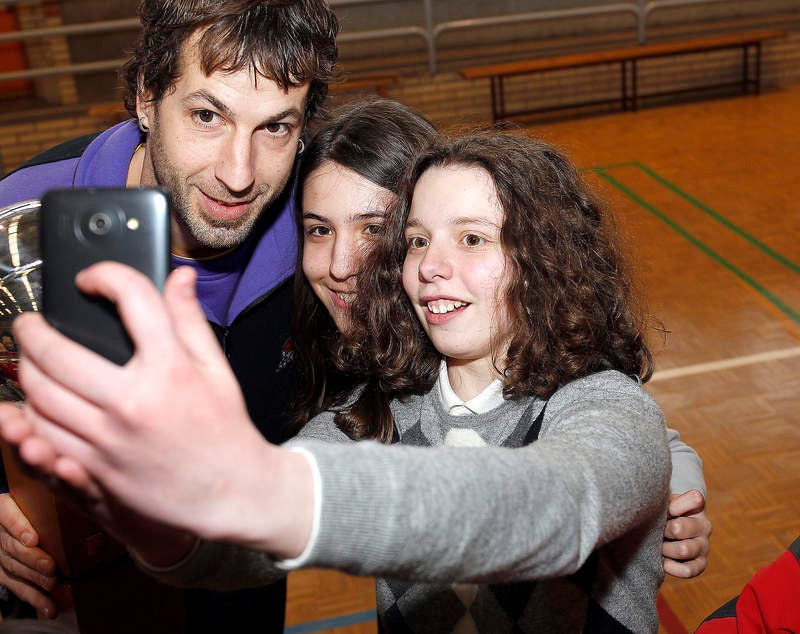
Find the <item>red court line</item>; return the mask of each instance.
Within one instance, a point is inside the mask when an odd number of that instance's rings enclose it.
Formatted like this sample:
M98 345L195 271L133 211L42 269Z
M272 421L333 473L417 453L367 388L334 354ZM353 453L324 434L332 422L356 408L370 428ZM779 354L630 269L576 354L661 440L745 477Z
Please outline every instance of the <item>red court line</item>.
M662 627L666 630L668 634L688 634L688 632L663 596L659 593L657 597L657 610L659 617L659 621Z

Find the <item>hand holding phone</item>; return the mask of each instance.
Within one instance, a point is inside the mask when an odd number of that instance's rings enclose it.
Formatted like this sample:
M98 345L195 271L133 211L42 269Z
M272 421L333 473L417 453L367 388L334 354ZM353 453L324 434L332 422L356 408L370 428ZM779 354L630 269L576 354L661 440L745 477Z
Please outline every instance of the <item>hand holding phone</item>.
M81 189L77 190L52 190L43 196L41 206L42 311L47 320L62 333L120 365L126 363L133 354L133 345L124 328L114 305L104 298L88 296L76 288L74 278L78 272L99 261L114 260L131 266L146 274L161 291L169 271L169 244L170 226L168 197L163 191L155 189Z

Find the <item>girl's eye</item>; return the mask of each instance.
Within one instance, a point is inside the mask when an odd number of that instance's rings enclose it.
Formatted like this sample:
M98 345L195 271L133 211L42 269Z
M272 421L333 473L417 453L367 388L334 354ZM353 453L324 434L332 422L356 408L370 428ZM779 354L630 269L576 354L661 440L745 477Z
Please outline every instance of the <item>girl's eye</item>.
M286 135L290 133L291 129L290 125L286 123L276 123L268 123L264 128L269 135L276 137L281 137Z
M483 245L485 242L484 238L478 235L474 234L467 234L462 238L462 242L469 247L475 247Z
M419 249L424 248L428 245L428 241L426 238L419 236L413 236L408 239L408 245L409 249Z
M329 227L317 225L309 228L306 233L310 236L327 236L333 234Z
M218 123L219 119L219 115L211 110L204 109L193 112L193 116L197 122L206 127L210 127Z
M364 229L364 233L370 236L375 236L383 234L383 226L379 224L373 224L367 225Z

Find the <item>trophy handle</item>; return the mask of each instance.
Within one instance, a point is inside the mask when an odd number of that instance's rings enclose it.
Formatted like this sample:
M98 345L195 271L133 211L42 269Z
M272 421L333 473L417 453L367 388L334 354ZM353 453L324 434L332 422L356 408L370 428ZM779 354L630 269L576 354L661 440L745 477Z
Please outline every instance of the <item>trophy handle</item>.
M17 379L17 367L19 355L11 327L14 319L23 312L39 310L41 299L41 262L39 240L39 222L40 204L38 200L30 200L3 207L0 211L0 401L20 401L25 398Z

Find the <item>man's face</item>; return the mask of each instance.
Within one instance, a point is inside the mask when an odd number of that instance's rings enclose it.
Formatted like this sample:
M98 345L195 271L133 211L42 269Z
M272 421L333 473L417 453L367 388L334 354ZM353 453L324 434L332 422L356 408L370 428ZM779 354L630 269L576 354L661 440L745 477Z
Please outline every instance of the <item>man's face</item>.
M183 46L181 76L157 103L139 101L139 113L149 127L141 184L145 186L163 185L171 191L174 211L172 226L173 251L178 255L201 257L239 245L248 237L261 213L283 190L288 180L297 152L304 116L308 85L283 90L273 81L260 77L256 80L251 70L229 73L216 72L207 77L201 70L192 38Z

